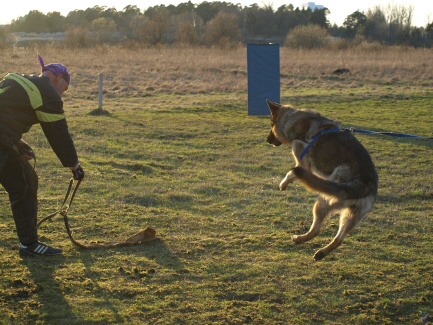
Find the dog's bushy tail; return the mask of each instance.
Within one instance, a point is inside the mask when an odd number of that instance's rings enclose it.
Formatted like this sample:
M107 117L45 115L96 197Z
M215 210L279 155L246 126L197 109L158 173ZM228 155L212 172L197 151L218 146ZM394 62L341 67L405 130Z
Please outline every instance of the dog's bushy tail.
M360 180L349 182L341 183L323 179L318 177L302 167L298 166L293 168L292 171L303 185L308 189L323 194L340 199L359 199L371 195L376 195L377 191L377 186L374 186L375 182L368 182L368 184L364 183Z

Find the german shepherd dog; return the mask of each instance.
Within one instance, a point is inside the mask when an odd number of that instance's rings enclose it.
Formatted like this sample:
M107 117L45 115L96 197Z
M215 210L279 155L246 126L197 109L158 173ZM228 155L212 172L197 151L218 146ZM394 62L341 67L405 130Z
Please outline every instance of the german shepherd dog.
M298 179L307 189L320 193L313 209L313 222L308 232L302 235L294 235L292 238L295 243L302 243L315 237L319 234L323 221L334 214L340 214L339 229L337 234L331 243L317 251L314 256L315 261L320 260L341 245L346 235L360 223L372 209L377 196L378 184L378 176L370 156L368 152L349 130L340 129L337 121L327 118L312 110L297 109L289 105L282 105L273 102L267 101L271 114L271 130L267 139L267 143L277 146L286 143L291 145L296 165L287 174L278 187L284 191L288 185Z

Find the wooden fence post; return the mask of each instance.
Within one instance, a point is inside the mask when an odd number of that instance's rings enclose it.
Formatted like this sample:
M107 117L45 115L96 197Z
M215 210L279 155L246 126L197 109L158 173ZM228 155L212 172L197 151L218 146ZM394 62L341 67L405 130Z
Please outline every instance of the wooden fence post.
M98 98L99 104L98 108L101 112L102 110L102 101L103 85L103 75L101 72L99 75L99 87Z

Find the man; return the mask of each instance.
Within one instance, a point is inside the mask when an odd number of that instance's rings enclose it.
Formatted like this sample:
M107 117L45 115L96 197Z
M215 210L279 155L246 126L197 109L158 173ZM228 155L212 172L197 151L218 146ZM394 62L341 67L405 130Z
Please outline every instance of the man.
M0 184L4 187L8 194L19 240L20 241L19 252L21 256L39 255L44 256L57 255L62 253L61 249L51 247L38 241L37 230L37 199L38 177L29 160L35 157L31 148L21 138L23 133L28 132L32 125L39 123L50 145L64 167L70 167L75 180L84 179L84 172L79 163L75 147L69 132L63 109L63 102L60 96L69 88L70 78L68 70L64 65L58 63L45 65L43 59L38 55L39 63L43 70L40 76L9 73L0 82Z

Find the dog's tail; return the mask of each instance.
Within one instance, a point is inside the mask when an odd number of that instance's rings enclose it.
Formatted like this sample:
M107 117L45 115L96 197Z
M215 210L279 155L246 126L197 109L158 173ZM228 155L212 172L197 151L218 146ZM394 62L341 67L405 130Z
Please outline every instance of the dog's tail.
M341 183L323 179L313 174L302 167L298 166L293 168L292 171L303 185L308 189L329 196L341 199L359 199L371 195L377 195L377 185L373 179L369 182L365 183L360 180L357 180L349 182L343 182Z

